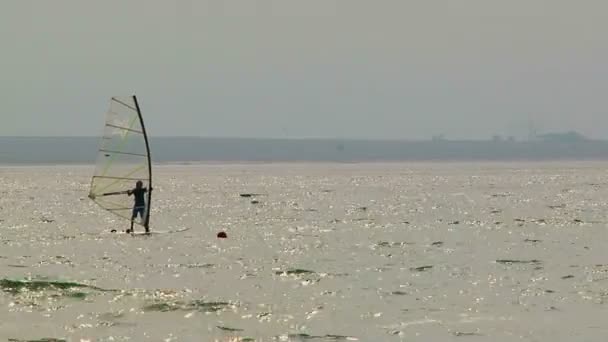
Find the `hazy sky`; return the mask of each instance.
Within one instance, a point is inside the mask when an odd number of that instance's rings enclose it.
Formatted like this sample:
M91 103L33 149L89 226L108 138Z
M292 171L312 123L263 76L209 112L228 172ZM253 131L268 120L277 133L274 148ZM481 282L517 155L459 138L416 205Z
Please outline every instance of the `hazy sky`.
M604 0L279 0L96 0L3 0L0 9L0 135L99 135L110 96L138 94L150 135L282 137L392 138L409 139L425 138L442 133L451 138L485 138L495 134L526 135L530 118L543 131L575 129L595 138L608 138L608 2Z

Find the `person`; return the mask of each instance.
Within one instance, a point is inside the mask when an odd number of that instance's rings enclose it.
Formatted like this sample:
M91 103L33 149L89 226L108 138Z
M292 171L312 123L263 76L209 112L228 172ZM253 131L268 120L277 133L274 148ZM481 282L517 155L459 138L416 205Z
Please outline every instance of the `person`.
M140 179L136 184L135 188L127 191L127 196L134 196L134 205L132 213L131 224L130 228L126 233L132 233L133 231L134 221L137 217L139 215L144 223L147 218L145 217L146 213L146 206L145 195L148 191L148 189L143 187L143 183ZM146 223L145 226L146 233L149 233L149 228ZM149 189L152 191L152 188Z

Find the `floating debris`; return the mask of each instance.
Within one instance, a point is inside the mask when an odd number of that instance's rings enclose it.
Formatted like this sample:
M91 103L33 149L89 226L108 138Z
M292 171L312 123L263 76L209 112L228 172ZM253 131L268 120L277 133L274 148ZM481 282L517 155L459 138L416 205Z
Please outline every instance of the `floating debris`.
M191 264L181 264L178 266L192 269L195 268L212 268L216 265L212 264L208 264L210 263L204 264L198 263L195 263Z
M332 335L330 334L322 336L317 336L300 333L301 334L289 334L288 337L289 339L310 340L318 339L316 340L337 341L355 341L359 340L353 337L352 337L340 335Z
M186 302L179 301L171 302L159 302L150 304L143 307L144 312L154 312L152 311L161 312L186 311L197 311L201 312L210 313L221 311L236 305L228 302L208 302L201 300L194 300L196 301Z
M290 269L286 271L276 271L275 274L280 275L297 275L312 274L316 274L316 272L308 270L302 269Z
M253 193L243 193L239 195L241 196L239 197L245 198L249 198L261 196L265 196L265 194Z
M534 243L538 243L543 241L542 240L536 239L525 239L524 242Z
M432 246L439 247L443 246L444 242L440 241L436 241L438 242L434 242L430 245Z
M242 329L234 328L219 326L217 326L217 328L223 331L234 332L240 332L245 331Z
M457 337L475 336L482 336L481 334L472 332L456 332L452 334Z
M404 247L408 245L412 245L415 243L405 242L380 242L376 244L376 246L381 247L391 248L396 247Z
M495 261L497 262L495 263L511 265L512 264L539 264L542 262L539 260L516 260L504 259L500 259Z
M562 276L561 279L566 280L566 279L570 279L574 278L574 275L565 275L567 276Z
M411 268L410 270L419 272L423 272L429 270L433 268L433 266L423 266L419 267Z

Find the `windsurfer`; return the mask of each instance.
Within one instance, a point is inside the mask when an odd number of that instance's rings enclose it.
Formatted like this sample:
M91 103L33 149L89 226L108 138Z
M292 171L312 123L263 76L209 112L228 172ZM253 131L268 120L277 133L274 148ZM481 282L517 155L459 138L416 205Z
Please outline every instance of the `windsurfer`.
M134 221L137 217L139 215L142 221L146 221L146 206L145 195L149 189L143 187L143 181L137 181L134 189L126 191L128 196L134 195L134 205L132 213L131 224L130 228L126 233L132 233L133 229ZM145 228L147 233L150 231L146 224ZM154 190L150 187L150 191Z

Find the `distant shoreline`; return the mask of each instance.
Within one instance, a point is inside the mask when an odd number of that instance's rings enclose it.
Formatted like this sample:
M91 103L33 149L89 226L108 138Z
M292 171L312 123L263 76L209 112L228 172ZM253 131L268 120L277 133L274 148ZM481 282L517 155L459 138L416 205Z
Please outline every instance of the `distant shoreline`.
M481 166L510 167L515 165L558 166L566 164L583 166L604 165L608 168L608 159L599 160L569 160L563 159L561 160L478 160L466 161L462 160L412 161L378 161L344 162L308 161L284 161L262 162L232 161L207 161L188 163L179 162L153 163L154 169L173 168L203 168L207 167L211 168L218 167L274 167L291 166L298 167L303 166L318 167L322 166L345 167L354 166L382 166L393 167L402 166L405 168L411 167L436 166L460 166L464 165L469 166ZM78 163L30 163L20 164L0 163L0 170L19 169L64 169L68 168L81 169L95 169L95 163L86 164Z
M314 163L358 164L363 163L393 163L516 162L569 162L608 161L608 141L590 140L568 142L542 141L452 141L448 140L428 141L309 139L274 139L169 137L156 137L151 139L152 160L158 165L181 165L201 164L205 165L230 164ZM89 165L95 162L99 141L99 137L0 137L0 165Z

